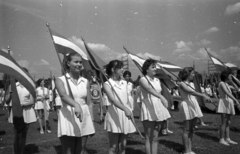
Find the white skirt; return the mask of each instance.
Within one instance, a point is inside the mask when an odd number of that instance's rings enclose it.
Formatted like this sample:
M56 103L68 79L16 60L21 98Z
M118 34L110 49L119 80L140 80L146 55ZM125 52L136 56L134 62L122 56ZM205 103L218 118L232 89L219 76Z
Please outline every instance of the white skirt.
M180 119L184 121L186 120L190 120L197 117L198 118L202 117L203 115L198 103L196 99L192 99L190 100L186 100L182 101L180 105L179 104L180 114Z
M131 120L126 117L125 112L121 110L113 105L110 105L106 114L105 118L104 129L108 131L108 132L117 133L121 133L125 134L134 133L136 130Z
M32 107L33 106L29 106L27 107L23 107L23 114L24 122L28 124L31 123L36 122L37 120L34 110ZM8 119L9 123L13 123L13 115L12 110L11 108L10 114Z
M230 98L221 98L220 97L218 107L217 109L217 113L223 113L228 114L235 115L235 111L234 104L233 100Z
M65 135L67 136L80 137L93 134L95 133L95 129L93 123L90 113L89 108L86 104L85 104L81 106L83 113L83 115L82 122L80 122L79 118L77 118L74 112L74 108L68 105L64 105L59 111L58 118L58 137L64 136Z

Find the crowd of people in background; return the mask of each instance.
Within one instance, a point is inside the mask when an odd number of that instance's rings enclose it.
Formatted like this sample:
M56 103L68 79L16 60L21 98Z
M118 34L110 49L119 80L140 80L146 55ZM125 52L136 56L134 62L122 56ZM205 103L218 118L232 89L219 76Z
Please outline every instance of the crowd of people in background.
M55 83L55 87L52 87L51 80L38 79L36 83L36 100L34 100L28 91L18 81L16 84L21 104L23 108L23 114L26 125L24 131L19 136L16 132L14 146L15 153L23 153L24 146L26 143L27 131L30 123L39 121L40 134L51 133L51 129L57 129L64 154L69 153L75 154L76 153L84 154L88 138L95 133L94 122L99 120L100 123L104 123L104 129L108 132L109 142L109 154L114 154L119 153L124 154L128 135L136 131L133 115L133 111L138 108L139 112L139 120L142 121L145 137L145 148L147 154L157 154L159 133L164 135L173 133L168 127L168 121L172 116L170 111L175 109L179 111L183 127L182 137L185 154L196 154L192 150L192 143L194 130L199 119L201 125L207 126L202 120L203 115L197 97L201 97L206 101L211 103L213 98L218 98L216 112L220 113L222 121L220 125L220 136L219 143L227 146L230 144L239 144L230 139L230 126L231 116L235 114L235 105L240 108L238 100L239 99L240 71L223 71L219 76L219 82L215 79L213 83L209 78L205 83L200 85L201 92L197 92L193 83L194 71L192 67L187 67L180 71L174 87L169 88L164 85L161 79L156 77L156 61L151 59L145 61L142 67L143 74L137 80L133 81L131 77L131 71L123 71L123 63L117 59L109 62L105 69L104 75L100 75L93 71L87 71L83 72L82 57L75 53L71 53L65 58L64 64L66 72L63 76L56 78ZM9 117L9 123L12 123L11 96L12 91L9 85L5 91L1 91L1 102L3 102ZM49 115L52 110L56 110L58 117L58 128L50 128ZM99 119L94 118L93 109L94 105L98 105ZM165 92L166 88L174 99L168 100Z

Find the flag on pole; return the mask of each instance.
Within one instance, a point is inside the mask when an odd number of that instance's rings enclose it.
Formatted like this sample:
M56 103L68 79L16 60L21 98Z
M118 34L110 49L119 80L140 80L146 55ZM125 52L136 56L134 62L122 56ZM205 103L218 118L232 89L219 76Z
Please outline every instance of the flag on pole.
M226 63L224 64L232 70L239 70L239 68L235 65L231 63Z
M166 69L169 71L174 72L178 72L182 70L182 68L178 66L165 61L158 61L158 63L157 64Z
M20 132L24 129L25 125L24 123L22 106L21 105L16 87L16 80L18 80L30 93L34 98L36 97L35 88L35 84L33 80L29 74L24 70L21 67L9 54L1 50L0 51L0 72L7 74L10 76L11 89L12 93L11 97L12 101L13 122L13 124L15 128L18 132Z
M158 69L156 71L156 77L163 80L167 87L171 89L172 88L176 86L176 84L171 80L170 76L167 75L161 68L162 68L160 64L158 63L157 62L157 67ZM128 53L128 54L131 58L136 66L138 67L141 72L142 72L142 69L141 69L143 65L143 64L145 61L146 60L136 55L129 52Z
M35 88L36 88L35 83L31 76L24 70L22 68L9 54L1 50L0 51L0 72L7 74L19 81L31 94L34 98L36 97Z
M222 61L211 54L205 49L208 54L214 65L217 70L218 72L219 70L219 73L224 70L226 70L227 67L226 66Z
M75 52L79 54L82 58L82 62L84 67L84 69L92 69L92 67L89 60L87 56L83 51L82 49L77 46L77 45L70 41L68 39L54 31L50 29L50 26L49 28L50 34L52 35L53 41L53 42L55 45L57 52L62 54L65 55L66 55L70 53Z

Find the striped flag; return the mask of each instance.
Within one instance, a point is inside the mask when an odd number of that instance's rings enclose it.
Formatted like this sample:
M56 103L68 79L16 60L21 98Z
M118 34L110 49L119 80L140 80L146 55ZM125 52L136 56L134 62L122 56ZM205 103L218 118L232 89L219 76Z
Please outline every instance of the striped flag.
M226 63L224 64L232 70L239 70L239 68L235 65L231 63Z
M158 69L156 71L156 77L163 80L166 85L168 88L172 88L176 86L174 82L172 82L171 78L160 68L162 68L160 64L159 66L159 63L157 63L157 67ZM142 73L142 68L143 64L145 61L146 60L138 56L127 51L129 56L130 56L134 63L139 69Z
M1 50L0 51L0 72L7 74L19 81L31 94L34 98L36 97L35 88L35 83L31 76L24 70L22 68L9 54Z
M159 65L164 68L168 70L169 71L174 72L178 72L182 70L182 68L178 66L165 61L158 61L158 65Z
M7 74L10 76L11 89L12 93L11 97L12 101L12 106L13 120L13 124L15 128L18 132L20 132L24 129L25 125L24 123L22 106L21 106L17 90L15 81L18 80L30 93L34 98L36 97L35 88L35 84L33 80L29 74L21 68L21 66L7 53L1 50L0 51L0 72Z
M87 56L83 51L83 50L78 47L77 45L70 41L68 39L54 31L49 28L50 34L52 35L53 41L53 42L55 45L57 52L62 54L65 55L73 52L77 52L82 58L82 62L84 67L84 69L92 69L92 67L89 60Z
M224 70L226 70L226 66L222 61L211 54L206 50L208 49L205 49L213 63L218 72L220 72Z

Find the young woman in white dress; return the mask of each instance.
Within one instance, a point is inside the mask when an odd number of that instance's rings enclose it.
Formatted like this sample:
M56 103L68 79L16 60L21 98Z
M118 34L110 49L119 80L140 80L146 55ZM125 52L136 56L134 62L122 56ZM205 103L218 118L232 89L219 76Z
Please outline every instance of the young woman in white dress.
M123 74L123 64L121 61L117 60L112 60L114 61L110 61L108 65L107 64L106 72L109 77L108 81L105 82L103 86L104 90L105 91L108 98L108 100L110 104L107 111L105 118L104 129L108 131L110 145L109 154L125 154L125 150L127 139L127 135L136 131L136 130L131 120L132 114L131 108L130 107L128 103L127 86L127 81L120 79ZM117 99L120 98L121 100Z
M182 100L183 100L179 106L180 112L180 117L183 122L183 133L182 138L184 146L184 154L195 154L192 150L192 140L195 126L198 118L199 118L203 116L200 108L198 103L195 98L193 100L191 95L195 96L202 97L208 101L212 101L211 100L207 95L200 93L197 92L191 88L190 87L190 81L192 81L194 76L194 71L192 67L187 67L180 71L179 73L179 77L182 81L179 86L179 90Z
M20 103L22 107L23 111L23 118L25 123L24 128L21 132L18 132L15 128L14 131L14 153L16 153L23 154L26 143L28 128L29 130L29 124L33 123L37 121L35 113L33 108L34 100L32 96L26 88L19 82L17 82L16 85L17 92L19 97ZM13 123L13 114L11 109L9 120L10 123ZM25 68L22 68L27 72L29 71ZM11 99L11 94L10 97L6 98L8 99Z
M40 129L40 134L44 134L43 126L43 122L46 118L46 125L47 133L51 133L50 126L49 127L49 122L48 117L49 119L49 113L50 107L48 101L49 103L49 94L48 89L43 85L45 84L44 79L40 79L42 78L38 79L37 83L36 96L37 96L36 98L35 107L34 107L37 112L38 118ZM46 111L44 111L44 107L46 107ZM46 115L43 113L46 112ZM47 117L44 117L45 116Z
M228 84L226 83L228 82L233 83L232 80L230 73L231 72L225 71L223 71L220 76L221 80L220 84L219 82L218 90L220 98L219 97L219 102L217 110L217 113L220 113L222 121L222 123L220 127L220 139L219 143L225 145L234 144L238 144L238 143L231 140L230 137L230 130L231 116L236 114L235 113L234 102L237 104L238 109L240 109L240 105L238 100L232 95Z
M87 141L89 136L94 134L95 130L92 119L92 104L90 96L90 88L88 80L80 75L80 73L83 68L82 62L82 58L79 54L75 53L70 53L64 61L65 70L67 71L66 76L62 76L56 79L56 87L60 97L62 101L62 106L58 114L58 136L60 140L63 150L63 154L85 154L86 146ZM69 88L71 90L73 97L71 95Z
M157 154L158 146L158 140L157 140L161 126L162 122L167 119L171 117L167 109L168 102L167 101L161 94L161 85L160 80L155 77L156 73L156 61L151 59L149 59L144 62L142 69L144 77L141 78L139 82L140 82L141 90L143 98L142 102L141 111L141 118L140 118L143 124L145 135L145 139L146 139L145 143L146 153L149 154Z

